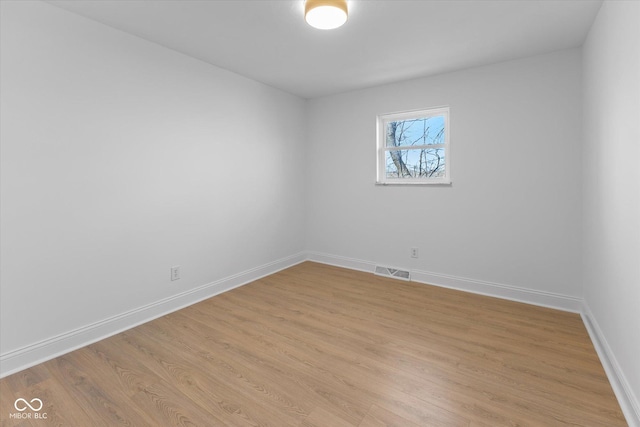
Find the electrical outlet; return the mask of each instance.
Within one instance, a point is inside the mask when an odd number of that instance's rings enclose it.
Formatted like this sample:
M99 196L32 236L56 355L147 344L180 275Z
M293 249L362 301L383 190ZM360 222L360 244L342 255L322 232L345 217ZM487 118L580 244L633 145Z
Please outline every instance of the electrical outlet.
M416 247L412 248L411 249L411 257L413 258L417 258L419 257L419 253L418 248L414 248Z
M171 267L171 281L174 281L180 279L180 266L173 266L175 267Z

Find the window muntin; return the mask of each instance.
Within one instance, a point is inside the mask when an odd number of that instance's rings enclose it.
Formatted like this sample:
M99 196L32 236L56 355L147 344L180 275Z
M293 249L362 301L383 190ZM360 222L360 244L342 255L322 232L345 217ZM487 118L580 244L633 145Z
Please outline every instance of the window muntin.
M378 151L377 182L384 184L437 184L450 183L449 122L449 108L437 108L433 109L400 113L388 114L378 116Z

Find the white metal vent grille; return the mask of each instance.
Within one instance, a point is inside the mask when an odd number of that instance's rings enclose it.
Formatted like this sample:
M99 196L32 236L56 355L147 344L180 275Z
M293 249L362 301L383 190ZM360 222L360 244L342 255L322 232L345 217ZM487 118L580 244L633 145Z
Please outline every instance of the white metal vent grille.
M374 274L381 276L397 278L398 279L408 281L410 280L410 272L406 270L397 269L386 267L380 266L376 266Z

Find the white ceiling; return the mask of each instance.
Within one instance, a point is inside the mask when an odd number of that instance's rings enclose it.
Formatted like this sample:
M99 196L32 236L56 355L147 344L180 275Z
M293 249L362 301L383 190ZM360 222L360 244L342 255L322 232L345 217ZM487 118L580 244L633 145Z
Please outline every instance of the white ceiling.
M342 28L329 31L317 30L306 25L303 18L304 0L49 0L52 4L207 62L305 98L310 98L559 50L582 45L602 0L378 0L349 0L349 20Z

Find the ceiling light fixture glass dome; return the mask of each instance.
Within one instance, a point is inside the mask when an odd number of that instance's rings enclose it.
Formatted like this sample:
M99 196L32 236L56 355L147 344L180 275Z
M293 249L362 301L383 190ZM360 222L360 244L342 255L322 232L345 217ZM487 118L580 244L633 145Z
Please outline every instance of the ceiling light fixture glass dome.
M308 24L316 28L325 30L338 28L344 24L347 20L348 17L347 0L306 0L305 7L305 19Z

